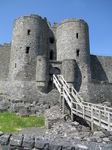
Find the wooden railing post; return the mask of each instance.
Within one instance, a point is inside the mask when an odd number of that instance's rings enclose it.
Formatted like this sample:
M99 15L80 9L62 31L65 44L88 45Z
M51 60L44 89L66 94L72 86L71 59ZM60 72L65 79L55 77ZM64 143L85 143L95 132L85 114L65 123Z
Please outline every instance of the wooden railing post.
M83 105L83 119L85 119L85 107Z
M108 131L110 131L110 123L111 117L110 113L108 113Z
M63 94L62 92L60 95L60 108L62 108L62 104Z
M93 128L94 122L93 118L94 112L93 107L91 107L91 128L93 132L94 130L94 126Z
M73 106L73 102L72 101L74 100L71 100L71 120L74 121L74 114L72 110Z
M102 113L99 109L99 125L101 128L101 123Z
M65 112L65 100L63 95L62 100L62 111L64 115Z
M77 112L78 108L78 104L76 104L76 115L78 115L78 110Z
M104 105L104 117L106 117L106 105Z

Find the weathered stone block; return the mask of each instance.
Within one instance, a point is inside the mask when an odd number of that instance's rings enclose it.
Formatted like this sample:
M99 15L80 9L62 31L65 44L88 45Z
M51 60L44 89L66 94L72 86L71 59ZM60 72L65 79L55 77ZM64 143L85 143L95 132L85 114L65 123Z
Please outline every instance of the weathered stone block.
M62 146L55 142L55 141L52 143L50 143L49 149L52 150L62 150Z
M69 146L65 144L65 146L64 144L62 149L65 150L75 150L75 147L73 146Z
M34 138L30 136L26 135L24 135L23 144L21 145L25 148L27 148L32 149L34 145Z
M2 112L7 111L11 104L10 105L9 101L5 100L1 101L0 102L0 112Z
M23 135L21 134L13 134L10 139L10 145L17 146L21 146L22 145Z
M8 145L9 141L9 139L11 135L10 133L6 133L6 134L1 136L0 139L0 143L3 145Z
M19 116L23 117L28 116L30 115L30 111L29 110L25 108L21 108L19 111Z
M88 150L90 149L86 146L81 144L77 144L75 147L75 150Z
M37 137L37 139L35 139L35 148L42 150L44 149L45 150L49 150L49 142L41 140L40 141Z

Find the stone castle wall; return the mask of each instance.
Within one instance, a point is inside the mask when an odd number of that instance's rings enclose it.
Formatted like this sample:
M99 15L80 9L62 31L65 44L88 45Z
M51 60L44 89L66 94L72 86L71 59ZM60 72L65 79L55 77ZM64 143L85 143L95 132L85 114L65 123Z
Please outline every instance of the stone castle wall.
M20 17L14 21L12 40L11 44L0 45L0 92L5 93L10 96L14 98L20 99L31 102L35 100L38 96L38 91L45 92L50 92L53 87L52 74L62 74L69 83L70 84L74 85L75 89L80 93L82 97L93 101L94 98L99 97L99 94L106 93L106 88L111 90L112 88L111 84L112 82L112 66L111 68L112 61L112 57L108 57L100 56L90 55L89 40L89 29L87 24L84 20L76 19L67 20L61 21L58 25L56 22L52 28L45 18L42 18L37 15L26 16ZM107 93L105 98L107 100Z
M91 70L92 74L91 72L92 76L92 79L95 79L99 81L103 81L112 83L112 57L108 56L99 56L91 55Z
M9 44L3 44L5 45L0 45L0 81L6 80L8 78L9 70L10 55L10 53L11 45Z

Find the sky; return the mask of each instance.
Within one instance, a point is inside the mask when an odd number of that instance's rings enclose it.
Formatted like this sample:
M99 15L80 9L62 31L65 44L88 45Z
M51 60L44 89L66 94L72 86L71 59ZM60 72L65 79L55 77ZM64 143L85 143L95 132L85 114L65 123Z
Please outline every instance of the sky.
M52 26L54 22L58 23L62 20L74 18L81 19L85 20L88 24L89 28L90 46L90 53L95 55L108 56L112 56L112 0L0 0L0 44L9 43L11 42L12 36L13 27L13 23L15 19L21 16L27 16L31 14L36 14L42 17L46 17L48 21L49 22L50 22Z

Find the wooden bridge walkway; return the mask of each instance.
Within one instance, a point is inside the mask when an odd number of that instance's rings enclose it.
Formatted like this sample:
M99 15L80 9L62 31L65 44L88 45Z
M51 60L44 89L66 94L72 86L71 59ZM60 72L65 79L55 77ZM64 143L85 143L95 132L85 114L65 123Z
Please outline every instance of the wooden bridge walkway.
M85 102L83 100L74 88L74 87L69 85L65 80L62 75L53 75L53 82L60 94L61 100L61 104L64 114L65 106L65 100L66 102L70 108L71 112L71 118L73 121L74 114L81 117L86 120L90 122L91 122L91 127L93 131L93 124L97 124L96 125L109 131L112 131L112 108L105 106L97 104L96 104Z

